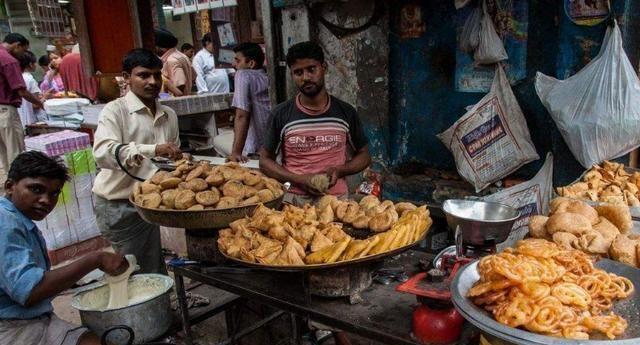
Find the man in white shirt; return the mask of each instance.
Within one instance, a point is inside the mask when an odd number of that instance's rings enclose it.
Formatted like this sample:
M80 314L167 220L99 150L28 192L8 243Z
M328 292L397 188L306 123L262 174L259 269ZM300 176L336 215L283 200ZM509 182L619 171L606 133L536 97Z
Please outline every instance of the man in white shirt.
M162 156L176 160L182 157L178 132L178 120L174 110L157 102L162 82L162 61L150 51L143 49L134 49L123 59L123 76L130 87L126 95L107 104L100 114L94 142L93 153L100 171L96 177L93 192L96 196L96 219L102 235L110 241L115 250L122 254L135 254L141 267L141 273L166 273L166 268L162 257L159 226L147 223L141 218L128 200L136 180L133 176L142 179L150 178L157 169L149 159L155 156ZM132 176L128 175L122 168L123 166Z
M197 53L193 59L192 64L196 74L196 84L199 94L206 93L227 93L230 91L229 80L226 69L217 69L215 65L214 50L213 40L211 33L206 33L202 39L202 44L203 48Z

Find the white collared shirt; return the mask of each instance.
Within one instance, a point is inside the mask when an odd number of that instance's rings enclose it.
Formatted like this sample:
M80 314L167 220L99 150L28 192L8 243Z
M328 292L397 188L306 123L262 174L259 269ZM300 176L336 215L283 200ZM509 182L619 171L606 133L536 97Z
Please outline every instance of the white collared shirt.
M215 64L214 55L205 49L203 48L194 56L192 64L196 74L196 84L199 94L204 93L229 93L230 88L228 75L226 69L222 68L216 68Z
M177 115L172 109L160 104L156 99L156 114L152 116L151 112L133 92L128 91L126 95L107 104L101 112L94 138L93 154L100 171L96 177L92 193L109 200L127 199L136 181L119 168L115 155L116 147L120 144L126 144L121 149L119 155L122 164L135 176L145 179L150 178L157 169L147 158L154 158L156 145L170 142L180 145Z

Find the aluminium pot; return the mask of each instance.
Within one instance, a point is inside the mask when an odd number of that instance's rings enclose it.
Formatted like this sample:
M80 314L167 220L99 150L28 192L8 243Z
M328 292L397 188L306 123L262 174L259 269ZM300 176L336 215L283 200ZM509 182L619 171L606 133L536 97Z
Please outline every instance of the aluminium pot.
M100 337L110 328L123 325L131 328L135 335L135 344L145 343L161 337L169 328L172 322L170 295L173 284L173 280L168 276L157 274L140 274L129 277L130 284L139 279L151 279L159 281L159 289L147 299L136 302L126 307L108 310L101 310L83 304L83 298L87 298L87 294L106 294L108 301L109 288L106 283L99 283L73 295L72 306L79 311L82 324ZM109 341L118 344L128 343L129 335L125 332L112 332L109 336Z

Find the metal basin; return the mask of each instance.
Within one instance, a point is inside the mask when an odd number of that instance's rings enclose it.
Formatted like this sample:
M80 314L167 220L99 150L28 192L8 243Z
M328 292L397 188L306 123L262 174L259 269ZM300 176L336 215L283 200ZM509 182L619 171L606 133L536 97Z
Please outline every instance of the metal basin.
M452 200L444 201L443 207L450 230L455 232L459 227L463 243L478 246L484 246L488 244L497 244L506 240L511 230L514 223L520 216L520 212L514 208L500 203L469 200Z
M115 326L124 325L129 327L134 331L136 344L149 342L162 336L169 328L172 322L172 315L170 307L170 293L173 286L173 280L168 276L157 274L141 274L132 276L129 280L130 289L136 281L140 284L154 284L154 293L147 298L137 301L126 307L117 309L105 310L109 294L109 286L104 282L93 285L89 288L75 294L72 300L72 306L79 311L82 324L101 337L105 331ZM109 334L109 340L117 344L124 344L128 339L128 334L121 332L114 332ZM106 295L106 302L102 302Z

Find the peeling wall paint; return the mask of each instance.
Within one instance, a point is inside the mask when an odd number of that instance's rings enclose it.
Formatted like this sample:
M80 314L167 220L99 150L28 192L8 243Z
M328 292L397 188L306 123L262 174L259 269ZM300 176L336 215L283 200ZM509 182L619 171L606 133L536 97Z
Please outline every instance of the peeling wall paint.
M325 27L321 24L317 24L317 39L324 49L329 68L326 78L326 86L330 93L352 105L356 108L363 123L367 135L369 139L370 151L374 160L385 166L388 159L387 148L389 144L388 120L388 58L389 54L388 43L388 23L386 15L382 20L362 32L339 39ZM360 25L370 17L372 8L372 1L360 0L351 0L348 5L335 7L330 5L323 6L321 15L330 22L345 27L356 27Z

